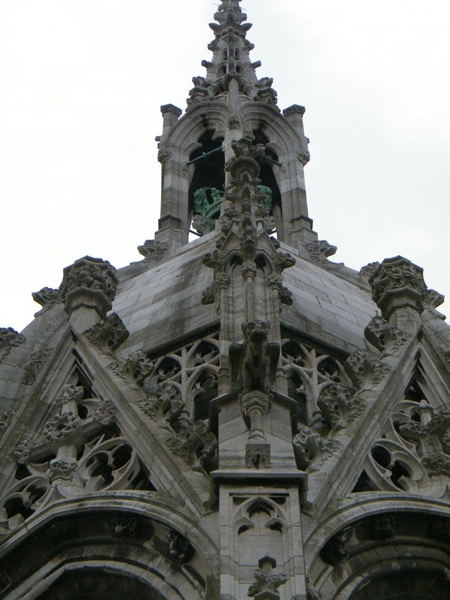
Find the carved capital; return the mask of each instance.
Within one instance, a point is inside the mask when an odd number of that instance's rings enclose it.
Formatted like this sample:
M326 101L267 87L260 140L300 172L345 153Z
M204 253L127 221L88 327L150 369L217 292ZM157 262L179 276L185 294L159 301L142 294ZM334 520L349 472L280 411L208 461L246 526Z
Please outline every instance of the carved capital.
M408 307L416 311L420 314L423 310L423 295L427 289L423 277L423 269L414 264L410 261L400 256L398 256L383 261L371 276L369 280L372 290L373 299L380 309L384 318L388 319L396 309Z
M297 105L295 104L283 110L283 114L285 117L289 117L293 115L298 114L302 116L305 114L306 110L305 106Z
M253 410L257 410L263 415L269 414L270 408L270 401L269 396L265 393L257 391L249 392L242 396L241 407L242 411L245 416L250 416Z
M161 106L161 112L163 116L170 115L172 115L175 116L177 120L182 114L182 110L179 108L172 104L168 104Z
M256 266L254 263L250 262L245 262L242 266L242 274L244 278L252 278L256 277L256 273L257 271Z
M81 307L93 309L103 318L111 307L111 303L115 296L118 283L118 279L116 273L116 269L107 261L87 256L78 260L72 265L65 268L62 282L59 289L62 301L65 301L65 310L70 315L76 310Z
M269 275L267 279L267 282L270 288L277 290L280 294L281 291L282 285L282 278L278 275Z

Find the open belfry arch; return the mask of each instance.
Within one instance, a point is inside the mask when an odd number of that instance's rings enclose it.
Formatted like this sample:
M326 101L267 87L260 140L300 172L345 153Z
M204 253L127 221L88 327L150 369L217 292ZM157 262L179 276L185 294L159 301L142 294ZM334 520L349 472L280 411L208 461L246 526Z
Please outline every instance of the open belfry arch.
M138 246L143 259L118 270L104 259L85 256L64 269L60 289L44 288L32 296L41 307L34 321L20 334L8 327L0 330L0 598L36 600L199 600L449 600L450 572L450 330L437 310L444 297L426 286L421 268L400 256L367 265L358 272L329 260L337 248L317 237L307 210L304 170L310 156L303 126L304 107L296 105L280 111L270 77L258 78L247 33L250 28L238 0L223 0L214 16L211 60L202 62L207 74L194 77L185 112L172 105L163 105L163 134L158 138L162 177L161 213L155 238Z

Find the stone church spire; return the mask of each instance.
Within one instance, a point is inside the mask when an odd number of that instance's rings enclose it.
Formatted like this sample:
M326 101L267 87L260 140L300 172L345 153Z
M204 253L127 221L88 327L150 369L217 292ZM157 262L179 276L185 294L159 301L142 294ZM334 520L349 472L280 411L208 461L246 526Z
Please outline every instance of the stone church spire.
M193 77L194 87L190 90L185 115L179 108L169 104L162 107L164 121L162 134L159 138L159 159L162 165L162 189L161 212L156 240L177 247L186 244L190 232L202 236L215 230L223 208L223 198L231 177L226 167L234 157L233 145L244 140L246 145L263 145L263 150L258 157L260 185L269 193L270 215L275 221L276 237L294 248L305 242L311 242L317 239L308 215L303 169L309 160L308 142L303 129L304 106L295 105L281 111L277 104L277 94L272 87L273 79L268 77L257 78L256 70L262 63L251 61L250 54L253 46L246 37L251 26L240 6L240 0L223 0L214 16L216 22L209 24L215 36L208 47L213 54L211 60L201 62L206 69L206 76Z
M276 93L271 89L272 79L265 78L259 82L256 73L256 69L261 66L261 62L251 62L250 53L255 46L247 40L246 35L252 26L247 20L247 15L243 13L239 5L239 0L224 0L213 17L218 22L209 24L215 35L215 39L207 46L213 53L212 61L203 61L202 64L207 70L206 78L196 76L193 80L195 87L191 90L188 102L188 107L194 106L197 101L206 98L217 98L220 94L230 91L230 82L236 82L238 90L249 99L259 99L264 98L276 105Z

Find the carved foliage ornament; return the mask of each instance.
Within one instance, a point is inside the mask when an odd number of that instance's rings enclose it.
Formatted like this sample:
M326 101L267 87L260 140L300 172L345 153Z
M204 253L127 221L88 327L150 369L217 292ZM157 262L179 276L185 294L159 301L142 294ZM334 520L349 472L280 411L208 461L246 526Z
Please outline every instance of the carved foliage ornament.
M390 367L378 360L371 354L363 350L359 349L348 358L344 364L345 369L355 386L360 390L374 386L381 382L390 371Z
M326 460L331 457L333 453L337 451L341 446L339 442L328 438L323 438L319 433L304 425L299 424L298 429L298 433L294 436L293 441L294 450L299 469L311 471L310 472L319 470Z
M43 287L40 291L32 293L33 300L43 307L33 316L38 316L42 314L46 311L50 309L55 305L61 303L60 293L58 289L54 289L47 287Z
M398 350L407 343L410 337L407 333L396 327L390 325L382 316L376 315L365 329L364 333L367 340L382 353L380 357L384 358L392 354Z
M89 330L86 333L87 338L98 348L103 352L107 354L111 354L124 343L129 336L129 333L119 316L115 312L109 316L105 318L102 322L95 325Z
M10 328L0 328L0 361L10 352L12 348L18 347L18 346L26 341L26 338L13 329L14 328L8 327Z
M358 416L362 413L366 405L362 399L354 395L354 389L338 384L334 384L325 388L319 398L318 403L323 418L333 431L343 429Z
M102 316L110 309L112 300L114 299L118 283L118 279L116 273L116 269L107 261L100 259L87 256L76 261L74 264L67 267L63 270L63 280L59 289L62 300L66 302L65 310L70 314L75 306L77 306L77 297L87 296ZM81 306L87 300L81 300Z
M48 359L52 351L48 349L42 349L32 354L28 363L25 364L24 369L25 372L22 379L22 384L27 385L33 385Z
M144 256L144 262L153 263L159 263L162 259L164 255L168 250L172 242L163 242L155 240L146 240L142 245L138 246L138 250L141 255Z
M336 253L337 247L328 243L325 239L320 241L315 241L309 242L304 244L304 246L309 253L313 262L320 263L326 263L328 258Z

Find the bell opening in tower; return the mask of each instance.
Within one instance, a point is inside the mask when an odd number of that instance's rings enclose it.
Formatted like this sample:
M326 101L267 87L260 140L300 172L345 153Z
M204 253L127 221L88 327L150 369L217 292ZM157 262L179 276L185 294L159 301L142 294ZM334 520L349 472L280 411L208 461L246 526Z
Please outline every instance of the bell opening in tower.
M202 145L191 153L189 162L194 166L194 170L189 190L189 217L191 233L201 236L215 229L215 221L219 217L225 189L225 162L222 147L223 137L214 138L214 130L207 129L197 141Z

